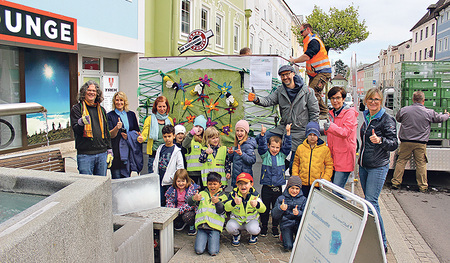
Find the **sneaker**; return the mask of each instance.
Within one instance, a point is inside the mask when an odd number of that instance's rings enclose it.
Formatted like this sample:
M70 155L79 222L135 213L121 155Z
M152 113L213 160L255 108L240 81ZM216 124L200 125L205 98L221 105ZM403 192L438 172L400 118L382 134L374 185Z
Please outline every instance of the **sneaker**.
M272 235L274 238L278 238L280 236L279 232L278 227L272 227Z
M189 236L193 236L197 234L197 231L194 225L190 226L189 227L188 234Z
M391 189L394 190L400 190L401 187L400 184L392 184Z
M249 240L249 244L253 245L257 243L258 235L251 235Z
M177 231L181 231L185 228L186 224L186 223L182 221L180 222L174 222L174 229Z
M425 189L420 189L418 190L422 193L428 193L429 191L429 189L427 188L423 188Z
M240 245L240 239L241 235L240 233L237 235L233 235L232 245L237 247L238 246Z
M262 226L260 234L261 237L266 237L267 235L268 230L267 226Z

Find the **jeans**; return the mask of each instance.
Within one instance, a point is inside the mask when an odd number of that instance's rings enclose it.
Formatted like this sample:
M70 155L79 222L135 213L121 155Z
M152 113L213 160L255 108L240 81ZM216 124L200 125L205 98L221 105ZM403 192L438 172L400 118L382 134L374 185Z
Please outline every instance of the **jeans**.
M107 168L107 153L106 151L103 153L89 155L87 154L77 154L77 162L78 170L80 174L96 175L102 176L106 176Z
M336 171L335 170L334 175L333 183L338 186L342 188L345 188L346 183L350 174L350 172L342 172ZM342 198L344 198L341 194L336 192L335 194Z
M299 225L298 225L294 227L280 227L283 245L284 248L288 250L292 250L294 241L294 234L297 234L298 228Z
M365 196L365 199L371 203L374 207L378 215L378 218L380 223L380 227L382 235L383 243L386 248L387 243L383 221L380 212L378 201L379 196L383 187L389 168L389 163L384 166L373 168L367 168L360 166L359 169L360 178L361 182L361 186Z
M120 179L121 177L121 170L119 169L110 169L111 173L111 178L114 179Z
M206 248L206 245L208 245L208 253L211 255L216 255L219 253L220 245L220 231L216 230L208 230L199 228L196 236L195 245L194 247L197 254L203 254Z
M153 164L155 157L155 155L149 155L148 164L148 174L149 174L154 172L153 168Z
M165 207L166 205L166 199L165 195L166 191L170 188L171 185L167 185L163 186L160 185L160 203L161 207Z

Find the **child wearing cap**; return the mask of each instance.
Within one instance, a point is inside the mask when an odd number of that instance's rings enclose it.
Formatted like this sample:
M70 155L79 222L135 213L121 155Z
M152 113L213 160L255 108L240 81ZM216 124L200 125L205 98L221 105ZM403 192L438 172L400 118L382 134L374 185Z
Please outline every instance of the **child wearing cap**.
M292 168L292 176L299 176L302 182L302 191L305 196L308 196L313 182L317 179L323 179L331 181L333 170L333 162L330 150L323 140L319 138L320 134L318 122L309 122L306 127L306 135L307 137L297 149L295 155Z
M201 185L201 172L203 168L203 164L199 162L199 158L203 147L202 143L204 130L206 129L207 119L202 115L200 115L195 118L194 122L193 127L190 132L188 132L186 137L181 146L187 150L185 156L187 164L186 168L191 178L196 184Z
M230 194L228 200L225 204L225 211L231 212L230 219L226 226L227 232L233 235L232 244L234 246L240 246L240 239L241 235L240 230L246 230L250 235L249 244L256 244L258 236L260 232L259 219L259 214L265 212L266 207L259 197L259 195L253 187L253 179L251 175L247 173L241 173L236 177L237 186Z
M267 208L265 212L261 214L261 219L262 227L260 235L263 237L267 236L270 209L273 209L278 197L282 194L282 186L286 183L285 172L285 163L286 157L291 151L291 145L292 141L290 133L291 126L289 123L286 127L286 135L283 140L278 136L274 135L269 138L267 144L266 135L266 129L262 124L260 136L257 137L258 141L258 153L260 154L262 161L260 185L262 185L261 196L263 202ZM279 221L272 216L272 237L279 237L279 233L278 229Z
M220 233L222 232L225 219L224 203L227 199L226 195L222 189L221 184L221 175L215 172L209 172L207 179L207 188L199 193L198 191L188 199L188 204L191 206L197 206L195 218L195 228L198 230L195 242L195 252L200 255L208 248L208 251L211 256L215 256L219 253L220 245Z
M293 176L289 178L286 188L281 196L279 196L273 209L272 210L272 215L273 219L280 220L280 227L282 238L283 246L286 251L291 251L293 247L294 237L297 233L301 218L306 204L307 198L303 194L301 189L302 185L302 182L298 176Z
M239 120L235 126L235 135L234 148L228 148L228 153L227 157L232 163L231 183L232 187L236 187L236 177L243 172L248 173L253 176L252 166L255 164L256 160L255 150L257 146L256 140L252 137L248 137L249 131L249 123L245 120Z

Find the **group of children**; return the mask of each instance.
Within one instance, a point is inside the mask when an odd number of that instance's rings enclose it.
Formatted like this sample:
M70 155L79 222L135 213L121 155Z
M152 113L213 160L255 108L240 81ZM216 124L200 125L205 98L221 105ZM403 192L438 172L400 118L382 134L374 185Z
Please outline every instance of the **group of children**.
M180 209L179 217L175 221L175 230L182 230L185 226L189 226L188 235L196 235L195 250L197 254L202 254L208 247L208 252L213 256L219 253L220 235L225 224L226 212L230 215L225 227L228 233L233 235L232 246L240 246L241 230L246 230L250 235L249 244L257 244L258 235L267 236L268 232L269 212L272 216L272 237L279 237L279 225L284 248L289 251L292 249L294 240L306 202L306 197L313 181L318 178L331 179L333 164L329 149L320 138L318 123L309 123L306 128L307 139L298 148L295 154L291 176L286 185L285 170L285 161L291 150L290 124L286 126L286 135L281 138L277 136L265 137L266 129L263 125L257 141L249 135L249 123L244 120L238 121L235 126L236 133L234 147L227 148L221 144L219 131L214 127L206 127L206 118L201 115L196 117L193 128L186 135L186 129L181 125L174 126L167 125L162 128L164 143L158 148L153 165L153 170L161 176L161 203L166 206ZM257 147L262 160L262 164L260 184L262 185L261 196L253 187L253 176L252 167L256 160L255 151ZM228 194L224 192L230 178L234 189ZM282 193L282 187L285 183L286 187ZM314 169L314 174L309 172ZM261 216L261 226L259 221Z

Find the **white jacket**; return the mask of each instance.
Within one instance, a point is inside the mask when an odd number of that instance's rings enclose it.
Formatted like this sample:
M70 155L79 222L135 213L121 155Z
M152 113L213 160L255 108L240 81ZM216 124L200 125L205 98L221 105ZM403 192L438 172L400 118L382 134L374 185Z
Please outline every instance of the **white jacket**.
M168 185L172 185L173 179L175 172L179 169L185 169L184 165L183 158L181 151L181 149L175 145L172 155L167 166L167 168L162 180L161 185L163 186ZM154 173L159 173L158 166L160 156L161 148L162 148L164 144L162 144L158 147L153 164L153 167Z

